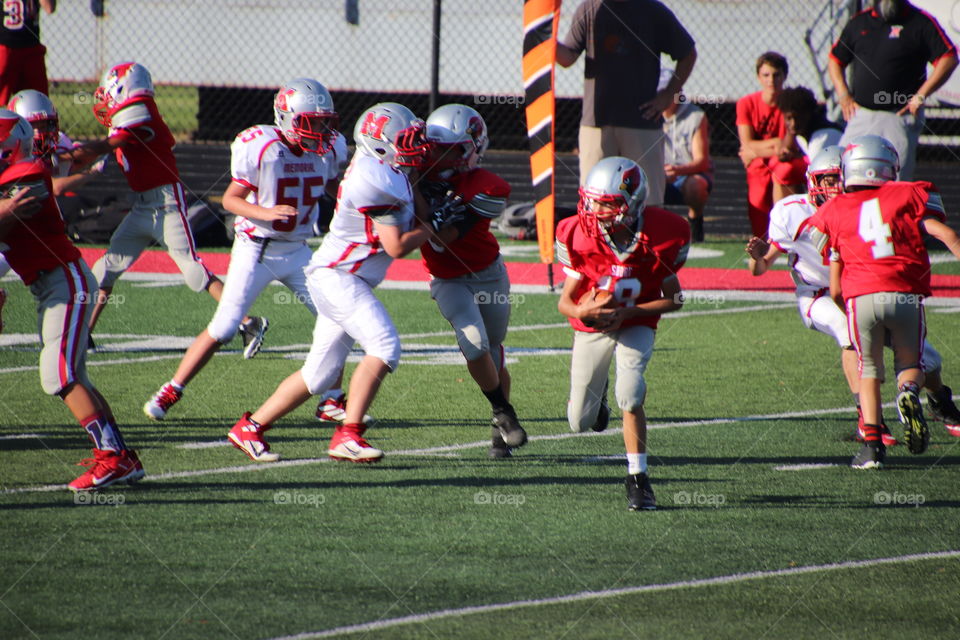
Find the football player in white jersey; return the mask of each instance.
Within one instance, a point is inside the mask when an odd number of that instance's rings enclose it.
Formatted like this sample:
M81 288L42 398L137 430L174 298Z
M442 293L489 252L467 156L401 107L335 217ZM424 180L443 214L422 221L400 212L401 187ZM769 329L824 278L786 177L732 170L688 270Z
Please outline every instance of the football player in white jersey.
M830 297L830 272L805 222L823 204L840 193L840 160L843 149L836 145L826 147L813 158L808 169L808 194L791 195L777 202L771 211L768 234L769 242L753 236L746 247L751 271L756 277L765 273L781 254L786 254L796 288L798 311L805 326L832 337L841 349L841 364L851 392L856 402L858 417L857 437L862 439L863 418L860 408L858 358L849 336L846 314ZM952 435L960 436L960 414L953 402L951 389L943 385L941 378L942 355L925 339L923 346L922 365L925 373L929 407ZM897 441L883 424L882 437L885 446L897 445Z
M385 376L399 365L401 351L398 333L386 309L372 291L381 282L390 263L422 245L432 234L426 204L416 185L419 171L427 157L429 148L424 135L424 123L407 108L397 103L380 103L362 113L353 132L357 150L339 188L336 211L329 230L307 268L307 285L318 312L311 349L302 368L287 377L257 411L245 413L227 435L233 443L256 462L274 462L280 456L270 451L263 435L275 421L331 386L338 377L355 340L365 353L352 375L344 424L338 425L327 450L330 458L358 462L378 462L384 453L368 444L363 437L366 426L362 420Z
M311 251L305 241L312 236L319 209L317 202L324 193L335 194L347 150L344 136L337 131L338 119L331 96L325 87L314 79L298 78L287 83L277 93L274 104L275 125L255 125L239 133L231 146L231 181L223 196L223 208L236 215L235 236L228 273L217 309L207 328L198 336L185 354L174 376L142 408L151 419L162 420L173 405L181 399L184 388L222 346L233 338L241 322L258 296L271 281L280 280L315 316L317 311L308 291L304 269L310 261Z

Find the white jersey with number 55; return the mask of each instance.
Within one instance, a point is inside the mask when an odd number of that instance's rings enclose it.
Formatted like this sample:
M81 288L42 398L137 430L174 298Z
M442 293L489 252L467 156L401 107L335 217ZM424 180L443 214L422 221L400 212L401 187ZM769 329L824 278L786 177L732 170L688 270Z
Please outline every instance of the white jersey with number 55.
M299 241L312 237L319 210L317 202L323 194L327 183L338 178L342 161L348 153L343 135L337 135L332 149L322 155L305 152L295 153L284 142L278 129L271 125L257 125L240 132L231 145L231 179L249 189L247 201L269 209L281 203L295 207L299 213L296 219L273 222L237 217L234 231L254 237Z
M336 212L320 247L315 253L306 272L323 267L344 270L357 275L373 287L381 282L392 259L383 249L373 223L399 227L402 233L412 229L414 217L413 194L409 180L404 173L388 164L363 152L358 152L354 157L339 188Z

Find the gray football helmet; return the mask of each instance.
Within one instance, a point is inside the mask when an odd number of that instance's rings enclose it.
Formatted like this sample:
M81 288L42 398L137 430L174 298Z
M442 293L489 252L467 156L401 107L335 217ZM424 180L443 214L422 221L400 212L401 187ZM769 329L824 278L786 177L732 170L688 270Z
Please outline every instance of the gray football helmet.
M421 168L426 160L429 146L425 137L425 123L406 107L398 103L386 102L375 105L361 114L357 121L354 131L354 141L358 149L394 167L410 167Z
M0 171L4 170L9 166L33 156L33 130L27 120L18 114L6 108L0 108Z
M820 207L827 201L840 194L842 190L840 180L842 147L835 145L831 145L824 148L814 156L809 165L807 171L808 194L816 207ZM829 181L834 184L825 184ZM833 180L829 180L832 176Z
M14 94L11 99L8 108L27 120L33 129L34 135L34 151L37 155L45 156L53 153L59 140L59 119L57 111L49 97L38 91L31 89L25 89Z
M453 154L458 158L453 170L458 172L471 170L477 167L489 145L489 140L486 125L481 115L474 108L461 104L449 104L440 107L433 111L426 120L426 138L430 142L435 159Z
M277 93L274 102L275 123L287 140L305 151L322 155L331 149L338 133L339 118L334 109L333 101L329 91L320 83L310 78L297 78L285 84Z
M113 66L104 73L99 86L95 92L93 110L95 116L100 123L105 126L110 126L113 112L130 100L137 97L154 95L154 87L150 73L143 65L135 62L123 62Z
M602 159L592 168L579 192L578 211L580 225L586 234L594 238L604 231L609 231L618 226L630 226L642 215L648 192L648 180L638 163L625 157L613 156Z
M851 140L844 150L841 157L841 170L843 189L847 190L851 187L877 187L887 182L896 180L900 167L898 153L892 144L886 139L876 135L863 135Z

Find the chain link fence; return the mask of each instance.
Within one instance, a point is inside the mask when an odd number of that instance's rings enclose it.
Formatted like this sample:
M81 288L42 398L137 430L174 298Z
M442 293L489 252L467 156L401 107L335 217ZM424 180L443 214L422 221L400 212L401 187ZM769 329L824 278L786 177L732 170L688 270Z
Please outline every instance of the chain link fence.
M180 140L227 141L248 125L272 121L272 97L280 83L297 76L315 77L330 89L341 117L341 129L349 134L359 113L376 101L397 100L425 117L431 105L432 56L435 37L439 39L438 104L455 101L471 104L487 118L493 149L526 149L521 76L522 3L517 0L330 0L96 0L92 2L61 2L55 14L42 17L42 39L48 48L47 63L55 103L60 110L65 131L77 138L103 135L90 112L91 94L103 69L120 60L135 59L152 70L161 112ZM787 85L805 85L825 101L831 97L825 71L828 50L858 2L854 0L673 0L666 2L695 38L699 55L697 65L685 88L689 98L706 108L712 127L712 147L715 155L734 155L737 149L733 102L758 88L754 70L755 57L769 49L786 55L791 66ZM563 152L575 148L583 73L583 58L571 69L557 69L557 149ZM953 142L960 130L952 109L929 109L931 134L924 138L926 143ZM953 3L946 0L916 2L938 16L949 36L960 41L949 15ZM565 37L577 0L563 2L559 32ZM439 31L434 33L434 10L439 7Z

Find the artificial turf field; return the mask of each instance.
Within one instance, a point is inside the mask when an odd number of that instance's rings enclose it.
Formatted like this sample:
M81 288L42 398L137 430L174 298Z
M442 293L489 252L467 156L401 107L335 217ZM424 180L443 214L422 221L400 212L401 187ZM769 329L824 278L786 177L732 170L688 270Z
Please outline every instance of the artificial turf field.
M508 348L513 401L532 440L509 461L489 461L489 408L465 370L448 327L425 290L379 289L404 339L403 365L386 380L370 412L379 420L367 436L388 455L376 466L329 463L324 457L331 428L314 421L309 403L279 422L267 437L284 462L257 466L224 442L226 433L242 412L255 409L296 366L310 339L311 317L278 287L269 288L252 309L272 321L263 353L244 362L236 340L207 366L162 424L145 419L140 407L172 374L183 350L213 314L214 302L181 286L122 280L96 332L101 351L88 356L89 375L112 404L128 441L140 452L148 475L141 483L76 497L59 487L78 475L90 446L61 403L42 394L36 370L35 311L27 289L12 280L2 283L10 294L0 346L0 535L0 638L259 638L296 637L393 638L905 638L960 637L960 441L933 422L930 449L920 457L893 447L884 471L853 471L845 466L858 447L847 440L855 419L832 341L802 327L789 298L762 300L732 292L698 296L679 313L663 318L647 377L651 477L660 507L655 513L626 511L622 438L614 428L603 434L571 434L565 416L571 332L556 311L555 294L516 292ZM927 316L930 339L944 355L944 379L960 392L960 300L956 305L930 306ZM717 256L687 265L743 269L741 244L716 243ZM957 264L937 264L934 273L956 273ZM886 419L897 432L895 409L886 408Z

